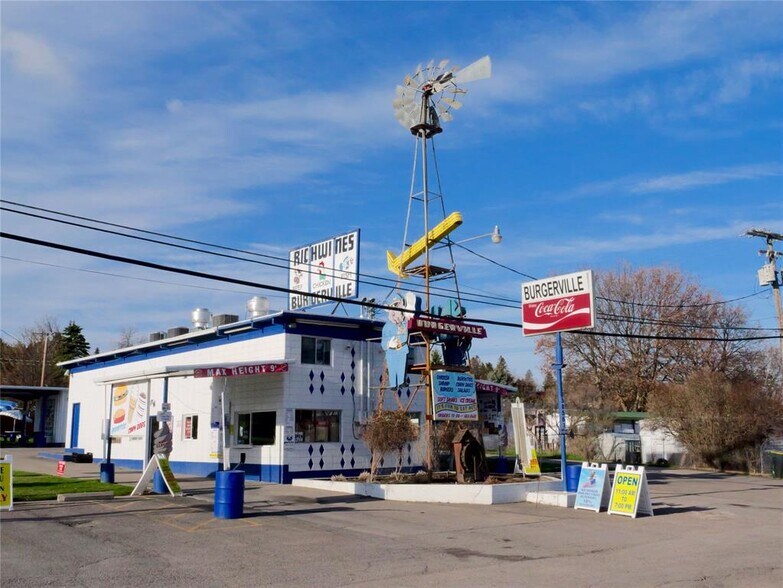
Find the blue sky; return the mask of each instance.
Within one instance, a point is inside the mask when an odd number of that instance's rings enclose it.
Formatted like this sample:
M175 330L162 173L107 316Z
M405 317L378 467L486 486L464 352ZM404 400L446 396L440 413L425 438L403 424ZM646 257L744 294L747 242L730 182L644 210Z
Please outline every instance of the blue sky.
M2 199L284 257L294 247L357 228L362 230L361 272L386 277L385 250L399 248L405 226L414 139L394 118L391 102L396 85L421 62L446 58L463 66L487 54L493 59L493 78L468 85L464 106L435 140L446 208L462 212L465 222L452 237L469 238L501 225L503 244L477 239L470 247L500 263L537 277L586 269L612 270L624 263L639 267L664 264L681 270L726 299L756 293L761 241L740 236L752 226L783 232L783 5L776 3L305 3L3 2L2 11ZM141 335L188 323L192 308L243 315L247 297L263 292L152 272L3 240L2 247L2 336L17 335L46 316L82 325L92 346L111 350L127 328ZM281 286L287 283L286 271L141 243L3 212L2 230L132 257ZM464 288L518 299L521 277L457 250L460 285ZM473 352L492 362L503 354L518 375L531 368L540 380L539 361L518 329L490 328L490 338L475 344ZM768 292L749 299L745 305L754 324L775 327L774 305ZM519 309L467 305L472 316L519 322ZM387 290L362 286L360 296L385 297ZM285 298L270 294L272 308L282 309Z

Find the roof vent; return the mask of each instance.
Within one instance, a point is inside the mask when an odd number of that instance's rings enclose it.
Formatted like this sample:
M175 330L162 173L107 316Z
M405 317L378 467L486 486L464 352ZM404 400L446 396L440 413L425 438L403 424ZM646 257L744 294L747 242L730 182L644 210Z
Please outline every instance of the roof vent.
M154 342L162 340L166 338L166 333L162 332L154 332L149 334L149 342Z
M214 327L219 327L228 324L234 323L239 321L239 316L231 314L220 314L212 316L212 323Z
M254 296L247 302L246 307L247 312L250 318L254 318L267 315L269 311L269 302L266 297Z
M166 337L169 338L187 334L189 333L189 327L174 327L168 329L166 333Z
M200 330L208 328L211 318L211 314L208 309L204 308L197 308L191 312L191 319L193 326L194 330Z

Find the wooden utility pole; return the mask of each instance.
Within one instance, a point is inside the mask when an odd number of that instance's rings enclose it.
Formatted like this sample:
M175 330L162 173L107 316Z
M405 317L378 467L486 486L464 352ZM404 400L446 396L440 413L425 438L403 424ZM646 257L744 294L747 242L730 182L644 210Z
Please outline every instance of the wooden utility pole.
M759 254L766 257L767 262L763 268L758 273L760 285L771 285L773 290L773 296L776 308L780 340L779 343L781 354L781 359L783 359L783 305L780 290L782 278L776 267L776 258L783 254L774 250L774 241L783 241L783 234L768 231L761 229L750 229L745 234L749 236L761 237L765 239L767 246L766 250L760 250Z

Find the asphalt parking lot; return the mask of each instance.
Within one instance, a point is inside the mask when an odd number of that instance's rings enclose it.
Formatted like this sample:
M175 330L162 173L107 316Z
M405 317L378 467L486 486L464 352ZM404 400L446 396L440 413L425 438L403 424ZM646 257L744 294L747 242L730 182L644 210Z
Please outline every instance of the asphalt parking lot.
M783 480L685 470L659 470L648 475L655 516L635 519L526 503L486 506L388 502L303 488L247 482L243 518L228 520L213 517L214 482L197 478L180 480L187 497L149 496L102 501L16 503L14 510L0 515L0 583L3 587L74 586L288 586L733 586L779 586L783 580ZM137 478L139 472L122 472L119 477ZM90 472L96 464L77 464Z

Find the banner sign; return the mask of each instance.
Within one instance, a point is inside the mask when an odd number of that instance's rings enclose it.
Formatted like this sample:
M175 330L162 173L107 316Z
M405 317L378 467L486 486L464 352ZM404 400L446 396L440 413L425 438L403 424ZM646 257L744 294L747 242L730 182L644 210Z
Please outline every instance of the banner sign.
M289 310L297 310L332 302L321 297L325 295L339 298L350 299L358 299L358 274L360 230L351 232L297 248L289 252L289 290Z
M632 466L626 466L618 465L615 472L608 513L629 516L636 518L638 513L654 515L652 508L644 467L640 466L636 469Z
M609 483L608 468L606 464L600 464L583 462L579 478L574 508L579 509L592 510L596 512L600 512L601 506L608 506L609 490Z
M477 338L486 338L486 331L484 327L480 325L469 324L455 319L431 318L416 316L408 320L408 327L409 331L418 331L438 333Z
M271 373L283 373L288 372L288 364L284 362L282 363L272 363L245 365L229 367L221 367L199 368L194 369L194 378L217 377L229 377L255 375Z
M522 284L522 320L524 336L538 335L578 329L593 328L595 309L593 298L592 270L552 277Z
M527 475L540 475L541 473L536 451L532 441L528 434L524 404L518 398L511 405L512 426L514 433L515 452L517 456L515 466L515 473L522 472Z
M116 384L112 385L111 408L111 426L110 433L111 437L122 436L143 436L147 420L149 389L149 381L130 384Z
M502 396L506 396L517 391L513 386L508 386L485 380L476 380L475 383L477 392L485 392L494 393Z
M0 510L13 510L13 475L12 456L7 454L4 458L0 458Z
M433 420L459 420L474 421L478 420L478 409L474 376L467 373L440 371L433 371L432 376L432 392Z

